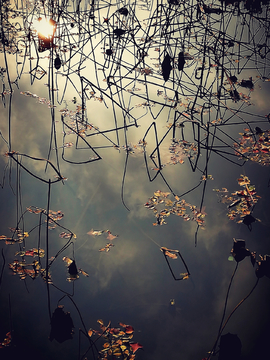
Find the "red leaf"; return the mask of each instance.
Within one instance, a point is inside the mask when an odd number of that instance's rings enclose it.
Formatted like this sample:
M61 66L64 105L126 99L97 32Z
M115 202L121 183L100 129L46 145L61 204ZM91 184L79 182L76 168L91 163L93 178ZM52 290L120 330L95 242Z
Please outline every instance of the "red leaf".
M26 252L25 250L25 255L32 256L34 256L34 251L32 250L27 250Z
M139 349L144 347L140 344L138 343L130 343L131 349L132 347L132 352L134 353Z
M126 325L125 330L126 334L130 334L134 332L134 328L132 326L128 325Z

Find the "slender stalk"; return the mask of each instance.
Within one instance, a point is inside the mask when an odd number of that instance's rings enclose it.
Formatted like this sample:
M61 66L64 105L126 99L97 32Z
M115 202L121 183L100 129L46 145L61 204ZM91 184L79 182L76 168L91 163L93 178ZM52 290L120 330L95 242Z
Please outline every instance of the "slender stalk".
M48 272L49 268L48 264L49 254L49 214L50 200L51 184L51 180L49 179L48 193L47 206L47 215L46 234L46 282L47 290L48 304L49 316L51 320L51 314L50 299L50 295L48 279Z
M227 292L225 301L223 314L220 325L218 332L218 334L220 333L222 326L226 311L227 305L229 294L233 279L235 275L238 268L239 262L237 262L235 268L231 277Z

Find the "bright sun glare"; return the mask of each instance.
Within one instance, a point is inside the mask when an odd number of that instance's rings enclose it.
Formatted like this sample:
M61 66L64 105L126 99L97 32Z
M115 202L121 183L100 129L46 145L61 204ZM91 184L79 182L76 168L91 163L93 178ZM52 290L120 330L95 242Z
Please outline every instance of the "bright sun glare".
M54 33L54 24L49 20L44 18L40 18L34 22L33 26L40 36L47 38L52 37Z

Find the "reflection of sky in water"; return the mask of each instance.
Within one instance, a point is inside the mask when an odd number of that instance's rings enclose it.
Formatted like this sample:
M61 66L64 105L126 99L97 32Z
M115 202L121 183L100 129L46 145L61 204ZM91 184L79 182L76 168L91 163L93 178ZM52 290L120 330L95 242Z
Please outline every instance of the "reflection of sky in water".
M81 276L74 284L74 300L81 312L86 328L98 328L97 319L101 318L115 326L121 321L135 327L134 341L143 344L145 351L138 351L137 359L202 359L214 343L222 313L226 292L235 263L227 260L235 238L245 239L247 248L260 254L269 253L268 236L268 169L248 162L243 169L212 153L207 171L215 180L208 180L203 204L206 212L206 229L198 232L198 246L194 247L195 223L172 215L166 219L167 226L152 227L156 217L143 206L156 190L169 191L160 175L152 182L148 181L143 153L137 151L129 156L124 189L124 200L130 211L126 210L121 201L121 187L126 159L124 131L119 131L119 144L114 131L105 134L86 137L102 159L86 165L71 165L61 160L61 172L69 181L52 185L50 209L63 211L65 215L60 224L75 233L74 248L77 266L89 273L89 278ZM8 294L10 293L13 327L17 334L17 342L25 345L25 352L40 351L45 359L76 359L78 347L78 328L82 326L79 316L71 302L66 298L60 301L71 314L75 325L74 339L61 344L47 340L50 332L45 284L41 278L26 281L27 286L6 268L3 277L1 291L1 339L5 335L9 322ZM32 97L23 96L18 92L29 90L40 97L49 98L45 77L30 87L29 78L25 73L20 80L20 89L15 91L12 99L11 128L13 150L43 158L47 158L51 127L51 110ZM127 132L127 144L137 144L153 121L148 106L138 106L145 101L147 91L151 99L167 105L181 87L163 89L164 83L160 76L160 70L154 66L159 53L155 48L165 51L159 42L149 51L145 68L151 68L154 73L146 76L134 69L137 79L134 88L139 89L131 93L133 83L115 71L115 82L126 89L118 100L123 108L133 109L131 115L139 119L137 128L132 125ZM267 348L262 339L266 338L269 313L267 302L269 298L269 279L263 278L255 291L233 316L224 332L237 333L241 340L244 359L257 358L259 346ZM97 69L104 63L103 53L106 41L98 43L97 68L86 60L80 75L92 79L103 90L108 109L98 100L99 90L91 97L91 87L86 91L89 98L86 102L88 122L102 130L116 127L114 109L118 126L134 123L115 103L115 110L105 95L107 83L102 81L110 72ZM262 221L254 223L252 233L245 226L230 222L226 216L227 209L211 189L227 187L230 193L238 188L237 179L241 173L248 175L261 197L253 212ZM28 207L32 205L42 208L47 207L47 186L21 171L21 205L16 205L16 198L8 185L10 173L6 172L6 183L1 195L1 234L8 234L8 228L16 225L16 206ZM187 157L183 165L166 165L162 171L163 176L176 194L182 194L199 184L201 171L192 173ZM257 280L252 266L247 258L239 266L230 294L227 313L249 292ZM268 82L257 81L250 100L254 105L247 106L239 116L249 122L253 116L264 116L268 111ZM177 282L173 280L160 249L161 246L179 250L186 261L191 274L188 280ZM58 150L61 156L63 128L59 111L67 106L71 111L81 104L80 97L69 82L65 95L66 101L55 108L55 125ZM55 285L64 291L72 293L72 285L66 282L67 271L62 256L73 257L73 250L71 245L53 263L50 270ZM167 107L162 110L156 122L159 141L168 132L168 123L173 122L175 111ZM245 126L236 114L238 125L217 128L217 134L231 145ZM107 242L105 233L95 238L86 234L91 230L108 230L118 235L110 252L98 252ZM53 229L49 235L49 257L54 256L67 242L59 237L60 229ZM65 148L65 157L72 161L84 161L94 154L89 150L73 148ZM176 128L176 134L180 139L183 129L186 140L193 141L193 123L183 116L178 122L185 121L185 128ZM160 146L161 164L168 162L172 131L166 137ZM49 178L53 173L44 174L44 164L23 159L23 164L39 175ZM203 184L184 197L187 202L200 206ZM64 65L57 76L56 100L62 97L66 69ZM38 224L38 215L28 213L24 218L24 227L27 232ZM180 80L184 83L194 74L197 60L187 60L187 70ZM6 246L2 243L6 264L13 260L17 245ZM0 113L2 135L7 138L8 107ZM50 293L52 311L64 294L52 287ZM155 149L154 132L150 130L146 140L148 156ZM37 246L38 227L26 239L28 249ZM185 112L191 94L183 95L177 107L178 112ZM257 71L244 70L239 77L256 79ZM130 66L135 64L131 49L122 59ZM16 193L16 166L12 167L10 182ZM215 120L217 114L215 109L210 115L205 110L204 121ZM83 59L76 54L72 68L74 73ZM161 104L150 107L154 117L160 112ZM199 168L205 168L205 151L199 159ZM75 135L66 135L64 142L76 142ZM235 109L243 105L227 101L228 106ZM93 41L84 52L92 56ZM154 166L148 158L151 176L155 175ZM11 79L16 78L15 67L10 67ZM214 79L214 70L208 77L207 87ZM1 160L1 170L8 161L4 156ZM1 154L7 150L6 145L1 142ZM51 160L55 163L55 150L51 150ZM179 273L185 272L184 266L179 262ZM79 78L74 76L74 84L79 88ZM41 247L45 247L44 226ZM120 145L120 151L112 147L113 143ZM45 66L47 59L41 59L40 66ZM144 81L154 82L146 88ZM249 94L248 89L241 88L242 93ZM82 351L88 346L83 339ZM198 107L204 104L204 99L198 101ZM225 118L232 115L227 108ZM189 51L199 54L198 48ZM68 55L61 53L62 61ZM169 304L171 299L176 300L174 305ZM181 46L176 36L175 44ZM114 72L116 65L111 63ZM158 95L157 90L164 92ZM268 127L266 123L260 127Z

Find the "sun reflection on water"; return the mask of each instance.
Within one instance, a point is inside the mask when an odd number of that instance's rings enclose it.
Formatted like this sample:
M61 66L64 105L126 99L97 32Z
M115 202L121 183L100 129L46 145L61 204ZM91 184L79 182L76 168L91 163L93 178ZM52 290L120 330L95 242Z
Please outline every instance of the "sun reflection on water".
M40 37L48 38L53 37L55 30L55 22L51 19L41 18L41 17L34 21L33 25L34 29L35 29Z

